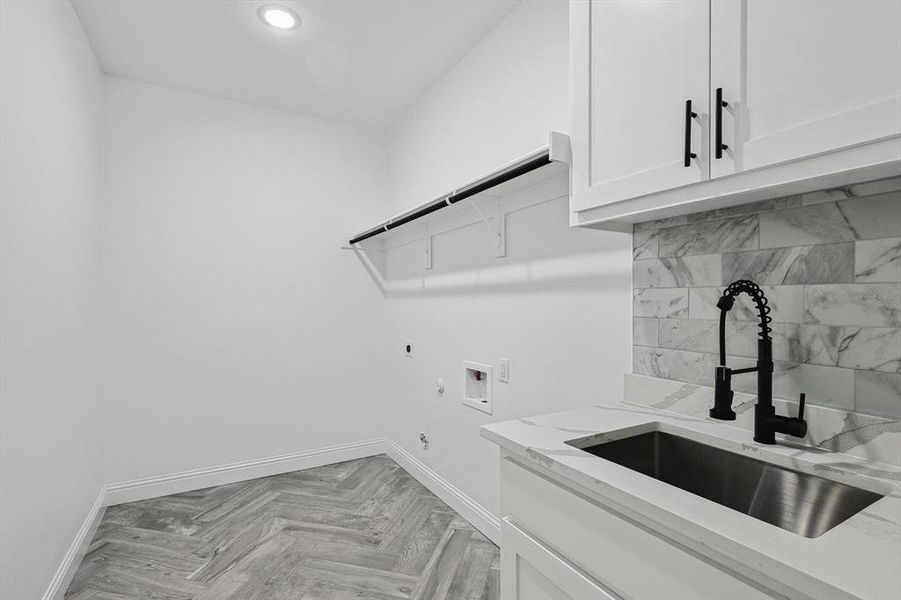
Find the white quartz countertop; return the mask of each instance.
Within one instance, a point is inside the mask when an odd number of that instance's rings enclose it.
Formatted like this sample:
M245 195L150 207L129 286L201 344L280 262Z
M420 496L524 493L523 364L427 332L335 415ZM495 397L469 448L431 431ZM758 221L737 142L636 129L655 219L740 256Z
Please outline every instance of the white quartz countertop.
M814 598L842 597L901 599L901 471L897 467L823 449L781 443L774 446L757 444L748 430L650 407L623 403L612 403L486 425L480 434L522 461L553 473L554 478L615 507L628 507L634 519L638 514L644 524L726 565L738 565ZM817 538L806 538L569 446L566 441L597 434L597 443L624 436L614 433L625 428L635 428L635 432L656 429L689 438L758 459L884 494L883 498Z

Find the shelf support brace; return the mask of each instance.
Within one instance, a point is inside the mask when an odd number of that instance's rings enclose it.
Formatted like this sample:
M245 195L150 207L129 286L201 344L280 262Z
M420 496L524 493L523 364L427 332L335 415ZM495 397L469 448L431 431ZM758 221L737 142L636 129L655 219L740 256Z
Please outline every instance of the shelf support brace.
M506 214L501 209L499 204L496 209L497 238L495 256L501 258L506 256Z
M551 131L549 138L549 156L550 160L563 163L572 166L572 154L570 138L567 134Z
M496 205L496 213L494 219L496 226L492 224L492 220L485 215L473 199L469 198L468 201L478 215L480 219L489 229L492 233L495 247L495 257L506 257L506 223L505 214L501 209L500 205Z
M432 236L427 225L425 229L425 234L423 238L416 238L406 225L403 225L402 228L406 234L410 237L412 242L420 247L424 254L425 269L432 269Z
M425 236L423 240L425 259L425 269L429 270L433 268L432 257L432 236L430 233L429 228L430 227L426 226L425 231Z

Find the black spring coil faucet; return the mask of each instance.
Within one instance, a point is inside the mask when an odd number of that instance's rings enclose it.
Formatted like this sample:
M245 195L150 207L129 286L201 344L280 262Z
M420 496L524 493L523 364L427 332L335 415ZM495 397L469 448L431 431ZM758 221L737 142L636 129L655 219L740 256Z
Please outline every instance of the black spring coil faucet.
M772 357L771 318L767 299L758 285L749 280L739 280L732 283L725 289L717 302L717 306L720 310L719 331L719 350L720 364L716 369L714 406L709 410L710 417L722 420L734 420L737 416L732 408L733 394L731 387L731 376L739 374L756 372L758 377L758 390L755 408L755 419L754 440L760 443L775 444L775 433L782 433L798 437L805 437L807 432L807 424L803 417L805 401L805 393L800 395L799 413L797 417L789 417L776 415L772 400L773 376L774 365ZM755 303L759 314L758 355L757 366L740 369L732 369L726 366L725 333L726 313L734 307L735 297L742 293L748 294Z

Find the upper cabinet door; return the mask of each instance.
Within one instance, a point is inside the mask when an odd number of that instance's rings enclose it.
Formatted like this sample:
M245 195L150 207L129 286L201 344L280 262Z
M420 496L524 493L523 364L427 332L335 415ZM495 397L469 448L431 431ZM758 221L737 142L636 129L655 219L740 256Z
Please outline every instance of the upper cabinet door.
M709 176L708 136L710 0L665 0L636 2L632 0L574 0L570 4L572 123L571 139L573 155L571 209L580 210L706 180Z
M901 131L901 2L894 0L713 0L711 7L711 152L716 154L717 89L722 89L722 144L729 147L721 151L722 157L711 159L711 178L776 164L898 135Z

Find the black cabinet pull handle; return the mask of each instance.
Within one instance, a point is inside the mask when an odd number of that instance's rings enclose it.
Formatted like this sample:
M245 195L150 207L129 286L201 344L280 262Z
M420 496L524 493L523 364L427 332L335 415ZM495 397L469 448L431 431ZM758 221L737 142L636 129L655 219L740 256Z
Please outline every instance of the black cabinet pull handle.
M691 167L691 159L698 157L695 153L691 152L691 119L698 116L695 112L692 111L692 100L685 100L685 128L684 151L684 167Z
M723 150L728 149L728 146L722 143L722 121L723 117L722 112L723 107L728 106L728 102L722 101L722 88L717 88L716 91L715 112L716 116L715 121L715 159L722 159Z

